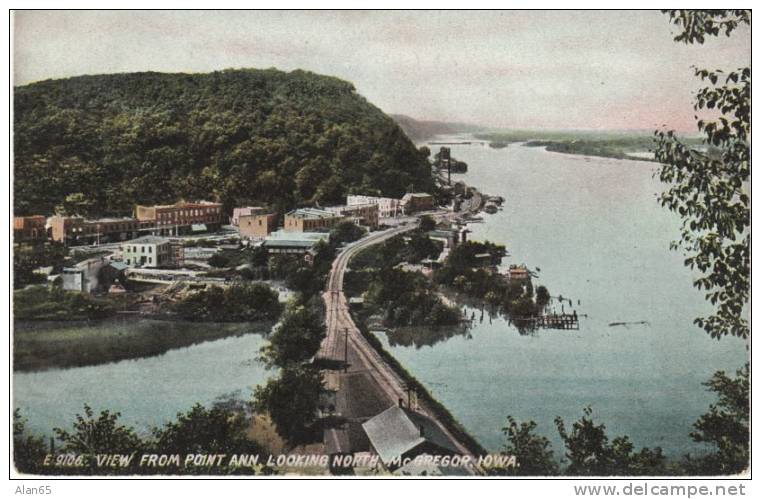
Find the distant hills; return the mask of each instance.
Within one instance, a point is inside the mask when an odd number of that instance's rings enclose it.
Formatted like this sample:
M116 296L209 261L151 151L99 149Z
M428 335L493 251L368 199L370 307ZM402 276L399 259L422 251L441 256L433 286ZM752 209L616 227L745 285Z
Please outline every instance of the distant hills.
M421 142L430 139L437 135L442 135L462 133L472 133L484 131L487 129L477 125L463 123L451 122L431 121L417 120L405 115L395 114L390 115L411 139L416 142Z
M86 76L41 82L14 88L14 209L16 214L51 213L57 207L86 216L129 214L134 204L169 203L182 198L219 200L229 209L236 205L265 204L281 211L300 205L341 203L347 193L358 192L400 197L412 185L418 190L433 190L429 162L393 120L358 94L350 82L308 72L246 69L199 74L138 73Z

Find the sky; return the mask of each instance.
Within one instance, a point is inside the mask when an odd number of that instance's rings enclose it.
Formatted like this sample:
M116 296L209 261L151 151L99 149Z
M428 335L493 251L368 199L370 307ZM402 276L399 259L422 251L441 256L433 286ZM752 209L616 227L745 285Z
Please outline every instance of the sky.
M466 122L495 128L546 129L652 129L663 125L682 131L694 131L692 100L699 85L690 66L729 69L750 65L750 28L741 28L729 37L708 39L704 45L687 45L672 41L678 29L670 24L667 16L657 11L150 11L25 11L13 13L13 73L15 85L79 75L144 71L177 72L205 72L230 68L276 68L287 71L303 69L352 81L358 92L387 113L405 114L417 119Z

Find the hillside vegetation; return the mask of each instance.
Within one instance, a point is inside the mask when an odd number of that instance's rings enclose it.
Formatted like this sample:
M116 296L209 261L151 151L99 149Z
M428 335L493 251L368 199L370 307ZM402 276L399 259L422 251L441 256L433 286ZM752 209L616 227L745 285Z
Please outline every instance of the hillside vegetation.
M198 74L139 73L89 76L39 82L14 89L14 207L17 214L50 213L58 206L83 215L129 215L134 203L169 203L181 198L220 200L226 208L254 202L268 204L282 211L300 204L340 202L347 192L375 193L399 197L412 185L417 190L433 190L429 164L392 119L360 96L349 82L302 71L254 70L250 69Z

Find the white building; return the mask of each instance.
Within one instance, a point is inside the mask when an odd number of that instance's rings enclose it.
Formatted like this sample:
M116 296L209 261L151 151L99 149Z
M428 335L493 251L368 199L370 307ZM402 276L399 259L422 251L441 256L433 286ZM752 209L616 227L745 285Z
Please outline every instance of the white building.
M390 198L359 195L349 195L347 198L347 205L350 206L357 205L374 204L378 205L380 218L393 218L402 214L401 201L398 199Z
M145 236L126 242L122 244L122 255L124 263L132 267L154 268L172 265L173 261L172 248L169 239L156 236Z
M98 286L98 274L101 269L110 263L105 257L95 257L80 262L71 267L63 267L61 276L62 286L64 290L84 292L89 293L94 291Z

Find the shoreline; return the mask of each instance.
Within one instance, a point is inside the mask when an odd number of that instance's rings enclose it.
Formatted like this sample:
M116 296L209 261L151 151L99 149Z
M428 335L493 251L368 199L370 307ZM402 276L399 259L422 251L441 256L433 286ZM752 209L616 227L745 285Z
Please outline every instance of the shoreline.
M185 348L201 343L250 334L267 334L276 323L269 321L245 322L206 322L173 320L141 317L120 320L111 318L94 321L74 321L70 322L40 321L43 327L36 327L33 321L14 321L13 350L13 373L22 373L95 366L127 360L133 360L158 356L175 349Z

